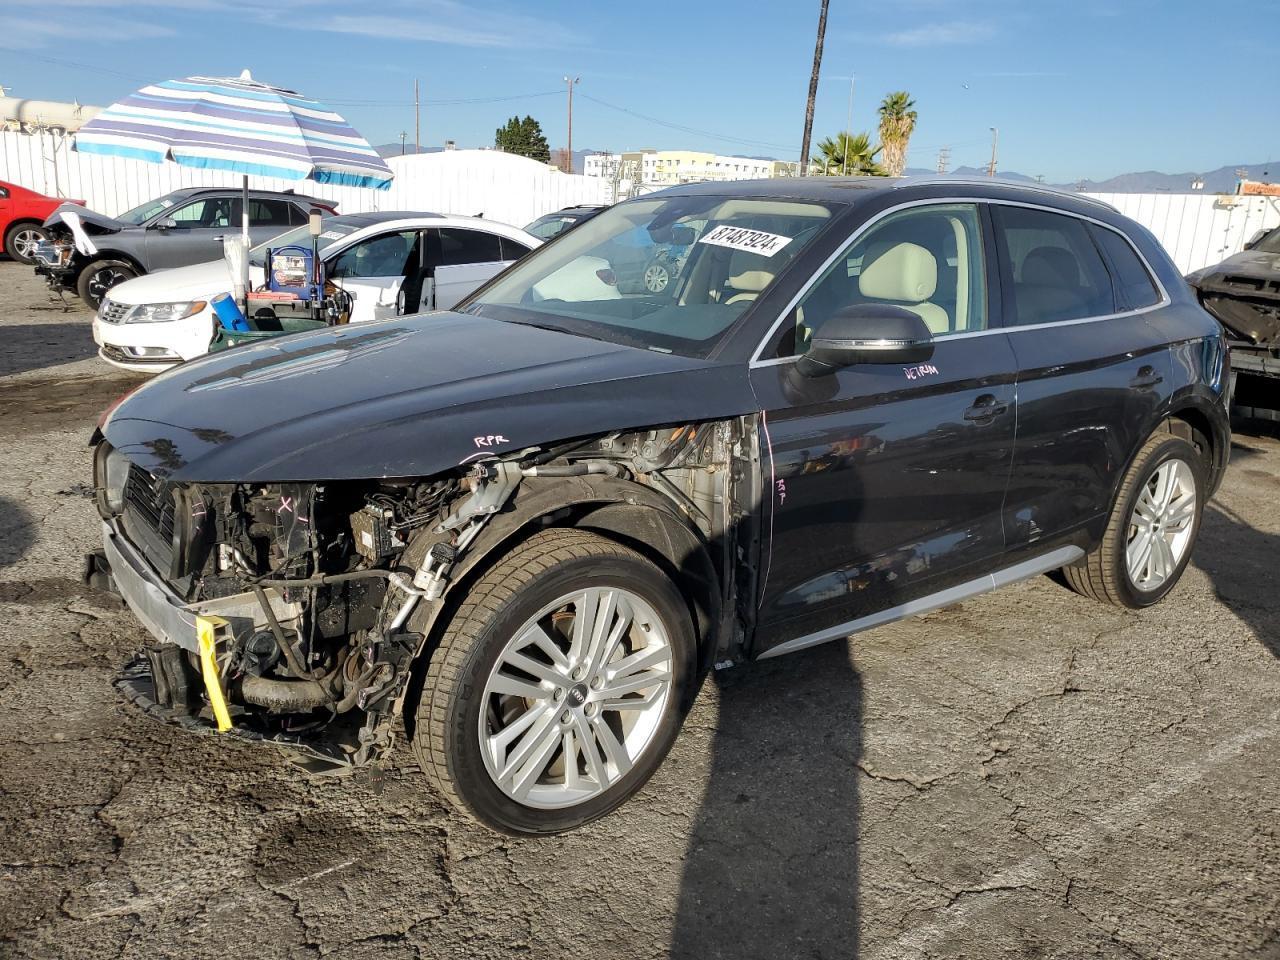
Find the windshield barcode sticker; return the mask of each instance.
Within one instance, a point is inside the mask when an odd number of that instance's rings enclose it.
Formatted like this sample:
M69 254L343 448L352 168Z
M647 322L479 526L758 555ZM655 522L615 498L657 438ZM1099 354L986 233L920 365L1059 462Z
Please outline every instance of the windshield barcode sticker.
M772 256L785 247L793 238L752 229L721 225L700 238L699 242L726 247L767 257Z

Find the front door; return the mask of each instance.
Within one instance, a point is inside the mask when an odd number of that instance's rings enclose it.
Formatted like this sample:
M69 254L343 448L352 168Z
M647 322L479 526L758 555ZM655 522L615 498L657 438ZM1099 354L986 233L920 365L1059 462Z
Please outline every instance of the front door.
M151 271L217 260L223 256L221 237L238 233L240 228L238 199L226 196L205 196L186 204L169 209L146 229L146 246L148 267Z
M760 438L766 489L756 653L846 624L988 573L1005 548L1001 512L1013 450L1015 419L1014 357L1006 335L989 324L987 249L980 211L971 203L910 207L880 220L841 253L788 317L777 343L752 370L752 383L763 412ZM926 363L907 365L859 364L813 380L801 377L792 358L803 351L814 327L841 306L884 302L918 312L935 336L934 356Z
M352 296L352 309L350 319L352 323L393 318L401 312L401 290L407 275L418 270L419 257L419 232L414 229L382 233L356 242L339 253L327 264L326 277Z
M1152 421L1172 378L1166 338L1150 325L1141 309L1159 302L1160 294L1130 243L1110 228L1066 214L1019 206L992 205L1005 301L1003 314L1018 367L1018 435L1006 506L1005 523L1011 548L1033 550L1038 542L1063 537L1084 526L1102 523L1129 455L1146 439L1136 434Z

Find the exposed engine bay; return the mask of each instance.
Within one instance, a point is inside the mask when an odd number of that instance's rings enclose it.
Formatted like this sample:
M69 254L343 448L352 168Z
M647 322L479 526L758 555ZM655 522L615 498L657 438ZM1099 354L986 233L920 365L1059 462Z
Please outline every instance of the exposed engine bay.
M158 640L140 652L117 682L121 690L155 716L193 729L229 732L300 749L314 772L342 771L377 760L389 750L419 654L429 657L433 625L447 617L450 590L483 566L486 553L547 525L604 530L664 560L675 575L697 580L707 600L698 618L714 636L707 657L735 657L752 615L749 603L738 611L737 597L754 597L754 552L758 547L758 458L754 427L735 419L606 436L544 448L529 448L505 459L481 458L437 478L252 485L172 482L143 470L102 439L94 454L97 506L107 528L106 552L90 556L88 581L121 594L118 579L138 570L167 604L153 613L133 606ZM702 555L702 567L685 555Z

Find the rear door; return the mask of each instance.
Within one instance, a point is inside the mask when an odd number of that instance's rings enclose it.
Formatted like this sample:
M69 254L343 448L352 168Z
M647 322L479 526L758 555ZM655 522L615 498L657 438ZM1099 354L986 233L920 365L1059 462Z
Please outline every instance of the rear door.
M525 245L486 231L464 228L442 228L430 231L436 242L427 248L432 261L427 264L427 276L422 288L421 309L448 310L529 250Z
M392 318L400 314L400 295L407 276L416 269L420 259L420 230L409 229L380 233L353 243L327 262L326 276L352 296L353 302L350 323Z
M991 325L998 301L983 216L975 203L914 205L883 218L843 250L785 318L779 343L751 368L751 381L763 413L760 446L765 455L767 544L763 564L756 654L807 645L828 632L990 573L1004 550L1001 510L1015 441L1015 362L1006 334ZM800 376L792 359L805 350L813 329L841 306L878 302L901 306L922 316L936 338L930 361L912 365L859 364L813 380Z
M249 201L251 242L255 246L283 233L299 223L293 204L286 200L273 198L258 198L251 196ZM238 198L234 204L233 216L236 234L242 229L241 216L242 201Z
M1163 298L1138 254L1126 237L1105 225L1061 212L1034 207L993 204L1006 327L1018 366L1018 433L1005 510L1005 527L1013 550L1069 534L1102 519L1109 509L1114 489L1156 408L1171 376L1165 338L1147 322L1145 309ZM1122 257L1127 280L1115 283L1102 245L1114 246L1112 257ZM1147 276L1132 276L1135 268Z

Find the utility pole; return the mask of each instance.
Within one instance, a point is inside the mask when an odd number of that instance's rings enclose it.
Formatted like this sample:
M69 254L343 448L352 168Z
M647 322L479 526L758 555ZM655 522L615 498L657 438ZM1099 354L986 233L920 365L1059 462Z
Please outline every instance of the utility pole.
M821 0L820 15L817 32L811 77L808 93L801 149L801 162L800 171L802 176L807 175L813 122L813 118L821 64L829 0Z
M992 134L992 152L987 174L989 178L994 178L997 166L998 138L998 129L991 126L990 130Z
M848 176L848 160L849 146L852 140L852 118L854 94L854 87L856 75L851 75L846 131L846 140L842 150L843 160L842 175Z
M399 138L401 143L401 156L405 155L405 147L407 136L407 131L403 131L399 134Z
M942 175L947 173L949 168L950 150L950 146L945 146L939 149L936 169L938 174Z
M415 77L414 90L415 128L415 155L420 153L420 110L419 87L419 81Z
M566 162L568 169L564 172L573 173L572 129L573 103L573 87L580 81L580 77L573 77L565 76L563 79L568 88L568 126L567 137Z

